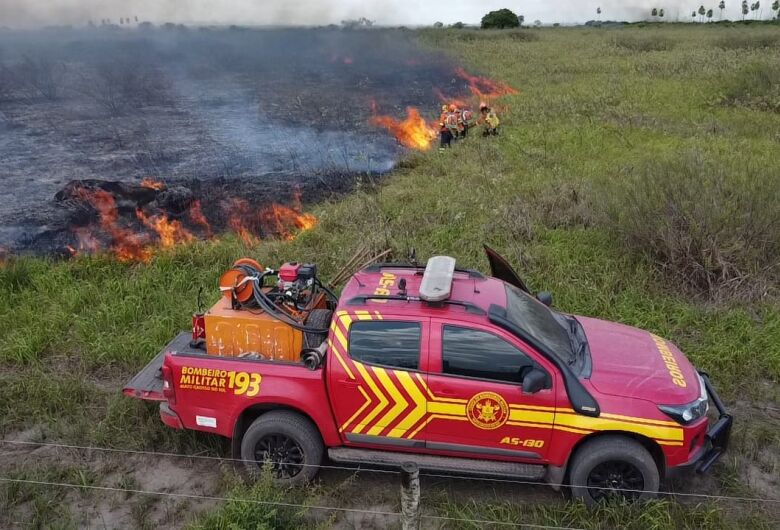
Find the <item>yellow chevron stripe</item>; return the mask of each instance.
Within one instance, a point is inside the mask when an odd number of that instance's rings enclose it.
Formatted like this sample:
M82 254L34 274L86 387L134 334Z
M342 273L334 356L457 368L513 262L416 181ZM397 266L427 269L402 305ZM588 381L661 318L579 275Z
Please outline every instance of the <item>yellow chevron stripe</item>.
M371 315L368 311L364 310L357 310L356 309L355 314L359 320L372 320L372 316Z
M683 442L673 442L662 440L654 440L661 445L674 446L684 446Z
M336 338L343 351L346 353L348 350L347 344L347 340L344 334L341 330L340 328L336 328L335 332L334 330L334 335Z
M649 419L644 418L636 417L625 416L607 413L601 413L601 417L613 419L644 423L649 424L657 425L674 426L679 426L679 424L673 421L669 421Z
M336 348L332 348L332 350L337 359L351 380L355 380L355 377L353 373L350 368Z
M428 396L429 396L432 400L435 399L432 393L428 387L424 380L419 373L415 373L415 375L418 380Z
M369 413L357 427L351 431L352 433L357 434L361 433L364 428L370 425L374 418L388 405L389 401L384 396L376 385L364 366L360 363L355 363L356 367L374 395L375 395L379 402Z
M339 431L342 432L346 429L348 425L352 423L365 409L371 402L371 399L363 389L362 386L358 386L358 389L363 396L365 400L364 404L340 427Z
M415 374L426 392L432 400L436 401L454 403L461 403L465 404L469 401L464 399L446 398L436 397L431 391L425 382L419 374Z
M374 311L375 317L376 319L381 320L383 319L383 317L379 311Z
M592 431L577 429L564 427L559 425L556 425L552 427L556 430L557 430L579 434L590 434Z
M406 409L409 403L404 398L388 375L385 369L374 367L373 370L380 382L394 401L393 407L368 431L367 435L377 435L388 426L398 416Z
M520 421L540 423L552 424L556 415L552 412L528 410L511 409L509 415L509 421Z
M408 372L398 371L394 371L403 387L413 400L415 406L409 414L400 422L396 426L388 435L392 437L401 437L426 414L427 410L426 406L427 404L426 400L412 379Z
M531 405L513 404L509 404L509 409L530 410L548 411L555 412L559 412L562 410L555 407L548 407Z
M437 415L435 414L430 416L407 437L407 439L412 439L426 426L434 419L444 419L460 421L469 421L464 417L456 417L441 415Z
M560 414L556 414L555 419L556 426L561 425L561 426L593 430L610 430L634 432L652 438L673 441L683 441L683 432L681 428L677 428L647 425L598 417L597 418L578 415Z
M349 330L350 325L353 319L352 318L349 314L345 313L339 317L339 320L343 325L346 330Z
M429 413L434 414L452 416L458 416L466 418L466 408L465 404L443 403L444 402L429 402L427 409Z

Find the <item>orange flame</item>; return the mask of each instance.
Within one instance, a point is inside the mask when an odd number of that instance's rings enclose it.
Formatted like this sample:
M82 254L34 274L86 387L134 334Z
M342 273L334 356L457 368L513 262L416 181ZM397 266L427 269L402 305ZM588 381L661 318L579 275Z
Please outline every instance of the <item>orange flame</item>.
M310 214L302 214L289 207L278 204L272 204L271 206L263 210L261 215L264 225L268 227L275 233L284 239L289 241L295 238L294 230L307 230L313 228L316 224L317 218Z
M164 215L147 216L141 209L136 209L136 215L143 224L155 232L159 236L160 244L163 248L169 248L178 243L188 242L193 240L194 236L182 226L181 222L177 220L170 220Z
M213 237L213 233L210 225L207 220L202 211L200 201L196 199L191 205L188 212L189 216L193 223L202 227L204 231L205 237L209 239Z
M519 92L510 86L500 82L493 81L483 77L469 75L463 68L459 67L455 71L456 75L467 81L469 85L469 89L474 96L485 99L498 97L508 95L514 95Z
M141 182L141 186L147 188L157 190L162 190L166 188L165 184L159 181L157 181L151 178L144 178Z
M247 246L257 244L260 240L258 236L260 232L273 234L287 240L295 239L296 232L312 229L318 221L314 215L301 212L300 195L296 192L292 206L273 204L258 211L253 209L245 199L232 198L226 202L225 207L229 210L228 224L233 232L237 234Z
M88 202L99 214L101 228L111 237L111 249L120 261L141 261L148 262L152 255L151 251L147 246L148 242L143 234L137 234L118 224L119 215L114 197L109 193L103 190L92 190L82 189L77 193ZM85 239L84 244L97 246L97 241L91 242Z
M400 143L406 147L421 150L426 150L430 148L433 140L436 136L436 129L427 123L416 108L412 107L407 107L407 116L405 120L399 121L390 116L380 115L376 115L371 118L370 123L383 127L390 131ZM371 105L375 110L375 105Z
M252 224L253 213L249 204L245 199L235 198L231 198L226 201L225 208L229 211L228 224L232 231L237 234L242 241L248 246L256 245L259 241L253 234L254 230Z
M67 252L74 256L80 253L99 253L105 246L106 236L110 237L109 249L121 261L136 261L149 262L156 247L168 248L195 240L195 236L179 219L172 219L163 213L152 213L139 208L135 209L135 216L156 238L146 231L135 232L121 221L115 197L106 191L81 188L75 191L77 196L93 207L99 216L99 223L87 226L71 228L77 242L72 246L66 246ZM228 214L228 226L248 245L258 244L261 235L268 234L291 240L301 231L310 229L316 225L317 220L314 215L302 212L300 195L296 190L292 206L274 204L260 209L253 207L246 199L230 198L222 204ZM201 208L200 201L194 201L186 213L193 226L201 226L207 237L213 237L213 231Z

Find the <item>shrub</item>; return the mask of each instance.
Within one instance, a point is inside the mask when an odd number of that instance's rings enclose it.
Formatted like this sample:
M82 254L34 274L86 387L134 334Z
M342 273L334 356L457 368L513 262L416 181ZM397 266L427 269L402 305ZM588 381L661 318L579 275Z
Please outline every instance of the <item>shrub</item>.
M771 168L757 167L749 162L734 160L727 164L704 160L700 155L693 153L666 160L648 162L605 185L603 190L605 223L633 253L650 257L661 270L692 291L714 298L725 296L746 299L760 298L776 288L780 273L779 267L780 259L780 189Z
M481 21L481 27L484 29L496 29L515 28L520 26L520 21L517 15L509 9L502 9L490 12L483 17Z
M636 52L666 51L672 49L675 44L672 40L660 35L637 36L633 36L625 34L620 34L613 37L612 44L616 47Z
M736 72L733 77L725 81L721 102L726 105L741 106L761 110L780 112L780 65L760 62L755 62L745 66Z

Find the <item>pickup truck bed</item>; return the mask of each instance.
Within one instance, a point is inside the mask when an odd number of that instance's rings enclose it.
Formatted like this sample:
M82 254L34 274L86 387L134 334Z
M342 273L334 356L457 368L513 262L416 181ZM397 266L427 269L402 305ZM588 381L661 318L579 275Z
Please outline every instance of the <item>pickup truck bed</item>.
M153 401L164 401L163 390L163 383L161 370L166 353L204 355L203 351L189 347L192 336L190 332L181 332L171 341L139 372L124 386L123 393L128 396Z

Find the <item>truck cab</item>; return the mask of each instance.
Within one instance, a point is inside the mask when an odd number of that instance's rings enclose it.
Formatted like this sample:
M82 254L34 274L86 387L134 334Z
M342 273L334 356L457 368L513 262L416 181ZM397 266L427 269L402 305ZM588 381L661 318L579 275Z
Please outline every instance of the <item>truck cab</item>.
M168 426L211 432L232 438L234 452L252 473L270 462L280 480L296 483L312 479L325 456L337 462L394 466L410 460L435 471L543 480L557 487L568 483L574 496L591 505L612 494L641 499L653 496L663 478L684 468L706 471L725 450L732 421L705 374L697 372L675 345L646 331L596 319L563 314L550 308L548 296L535 297L503 259L488 251L493 277L456 267L454 258L434 257L424 267L413 264L376 264L357 272L347 283L329 320L328 332L312 342L318 363L208 355L189 344L189 334L180 335L124 389L129 396L161 400L161 417ZM709 401L714 403L718 416L708 419Z

